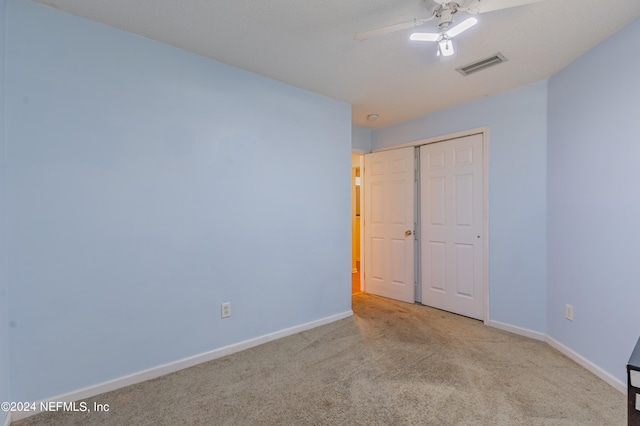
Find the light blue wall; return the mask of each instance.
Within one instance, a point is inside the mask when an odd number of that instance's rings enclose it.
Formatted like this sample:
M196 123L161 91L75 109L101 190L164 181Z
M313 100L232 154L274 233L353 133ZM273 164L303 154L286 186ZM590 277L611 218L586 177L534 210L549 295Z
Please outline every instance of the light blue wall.
M640 216L640 91L638 46L640 42L640 20L636 20L567 67L549 80L548 140L548 332L552 337L626 383L625 366L635 343L640 335L640 260L638 247L640 228L637 223ZM574 322L565 319L565 303L574 306Z
M22 0L9 0L7 44L7 154L9 183L10 319L17 325L10 330L11 400L27 401L50 397L258 336L350 310L350 189L351 119L350 106L151 41ZM220 319L220 303L232 303L232 318Z
M7 253L6 214L6 179L5 148L5 110L4 106L5 92L5 32L6 0L0 0L0 402L9 400L8 343L8 306ZM3 424L7 414L0 410L0 424Z
M352 126L352 150L357 153L362 154L371 152L371 130L363 128L356 126Z
M407 122L372 131L372 148L375 149L484 126L489 126L489 245L490 319L539 332L545 332L546 274L546 119L547 97L546 81L537 83L423 116Z

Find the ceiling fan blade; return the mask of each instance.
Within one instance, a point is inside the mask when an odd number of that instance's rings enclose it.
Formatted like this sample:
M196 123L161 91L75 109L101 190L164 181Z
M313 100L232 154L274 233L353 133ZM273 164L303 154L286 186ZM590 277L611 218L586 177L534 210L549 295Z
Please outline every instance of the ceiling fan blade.
M417 41L438 41L442 35L438 33L414 33L410 35L410 40Z
M452 38L462 33L477 24L478 20L472 17L473 18L468 18L459 24L451 28L447 31L445 33L448 37Z
M356 34L355 36L355 40L361 41L395 32L414 27L417 27L422 25L429 20L433 19L433 17L429 17L431 18L417 19L418 18L408 21L388 26L374 30Z
M481 13L485 13L508 8L520 6L540 2L546 0L475 0L468 6L469 12Z

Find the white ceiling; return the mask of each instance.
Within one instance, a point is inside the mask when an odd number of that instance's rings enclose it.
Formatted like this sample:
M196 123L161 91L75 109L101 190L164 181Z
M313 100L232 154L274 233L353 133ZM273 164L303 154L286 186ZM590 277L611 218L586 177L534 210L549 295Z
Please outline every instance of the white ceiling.
M436 56L436 43L409 42L410 29L364 41L354 41L354 34L417 18L426 18L428 14L422 0L37 0L44 4L189 51L351 104L353 109L353 124L364 127L375 128L403 121L441 109L547 78L595 45L640 15L640 0L549 0L477 15L480 23L455 39L456 56L439 60ZM460 75L455 68L492 55L500 51L510 61L467 77ZM420 27L420 31L435 32L438 23L434 20ZM376 112L381 117L375 122L366 121L366 115ZM457 12L456 23L464 19L465 12Z

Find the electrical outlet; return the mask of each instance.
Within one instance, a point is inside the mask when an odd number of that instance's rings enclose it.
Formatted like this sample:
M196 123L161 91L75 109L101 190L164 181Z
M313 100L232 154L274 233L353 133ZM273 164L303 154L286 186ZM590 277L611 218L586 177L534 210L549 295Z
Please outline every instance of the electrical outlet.
M567 320L573 321L573 306L568 304L567 304L565 308L565 315Z
M226 302L221 305L221 314L222 318L227 318L231 316L231 306L230 302Z

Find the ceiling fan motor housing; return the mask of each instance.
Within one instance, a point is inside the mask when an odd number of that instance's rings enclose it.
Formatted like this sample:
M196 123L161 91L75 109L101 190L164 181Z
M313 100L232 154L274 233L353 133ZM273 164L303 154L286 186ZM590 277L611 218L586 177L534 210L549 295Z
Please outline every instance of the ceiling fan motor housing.
M452 22L453 24L453 16L455 12L455 11L448 10L444 10L440 16L440 20L439 24L438 24L440 28L444 28L448 27Z
M451 2L439 6L434 10L433 15L437 17L440 21L438 25L442 29L446 29L449 25L453 23L455 13L458 11L458 4Z

